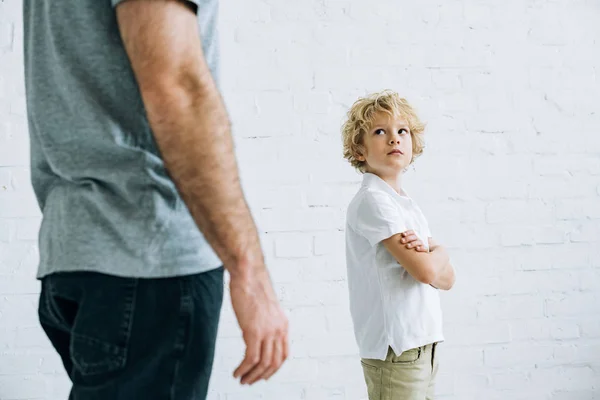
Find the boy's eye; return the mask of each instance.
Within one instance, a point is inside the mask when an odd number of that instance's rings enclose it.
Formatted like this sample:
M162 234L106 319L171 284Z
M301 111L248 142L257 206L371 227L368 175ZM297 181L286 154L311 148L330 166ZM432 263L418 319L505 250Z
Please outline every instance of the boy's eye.
M374 133L377 135L385 134L385 130L383 129L377 129Z
M408 132L408 130L404 128L401 129L397 132L400 134L407 134Z

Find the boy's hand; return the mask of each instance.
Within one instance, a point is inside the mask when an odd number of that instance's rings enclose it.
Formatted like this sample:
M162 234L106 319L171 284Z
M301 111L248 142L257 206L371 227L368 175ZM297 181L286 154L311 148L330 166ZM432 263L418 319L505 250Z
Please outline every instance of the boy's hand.
M422 252L428 252L428 249L412 230L408 230L401 234L402 238L401 241L405 246L405 247L409 249L413 248L417 251Z

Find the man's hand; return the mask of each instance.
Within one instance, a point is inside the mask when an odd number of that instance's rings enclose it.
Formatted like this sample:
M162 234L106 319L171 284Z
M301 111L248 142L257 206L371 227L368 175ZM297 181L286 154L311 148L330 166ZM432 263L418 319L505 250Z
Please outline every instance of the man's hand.
M245 358L234 373L234 378L241 378L241 384L252 384L261 379L267 380L277 371L288 356L288 321L281 308L273 290L266 268L262 267L253 276L231 275L230 290L233 308L242 331L246 347Z
M419 238L413 230L409 230L402 233L401 236L402 236L401 243L403 243L407 249L414 249L421 252L428 252L427 248Z

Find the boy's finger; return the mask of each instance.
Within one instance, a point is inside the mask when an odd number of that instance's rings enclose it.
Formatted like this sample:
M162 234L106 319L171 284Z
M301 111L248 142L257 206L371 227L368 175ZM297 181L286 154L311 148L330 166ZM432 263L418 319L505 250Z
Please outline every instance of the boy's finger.
M418 238L417 236L413 234L414 235L410 235L403 238L401 240L402 243L408 243L413 241L418 240Z
M404 237L414 234L414 231L412 230L408 230L404 232L402 232L402 236Z
M414 248L423 247L423 243L421 240L417 239L417 240L412 241L405 246L408 248Z

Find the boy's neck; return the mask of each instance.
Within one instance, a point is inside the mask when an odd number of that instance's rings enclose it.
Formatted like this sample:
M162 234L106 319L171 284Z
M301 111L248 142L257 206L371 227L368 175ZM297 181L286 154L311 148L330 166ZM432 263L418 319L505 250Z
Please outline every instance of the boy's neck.
M397 192L401 195L406 196L406 194L402 188L403 172L401 171L394 174L384 174L372 171L366 171L376 175L383 180Z

